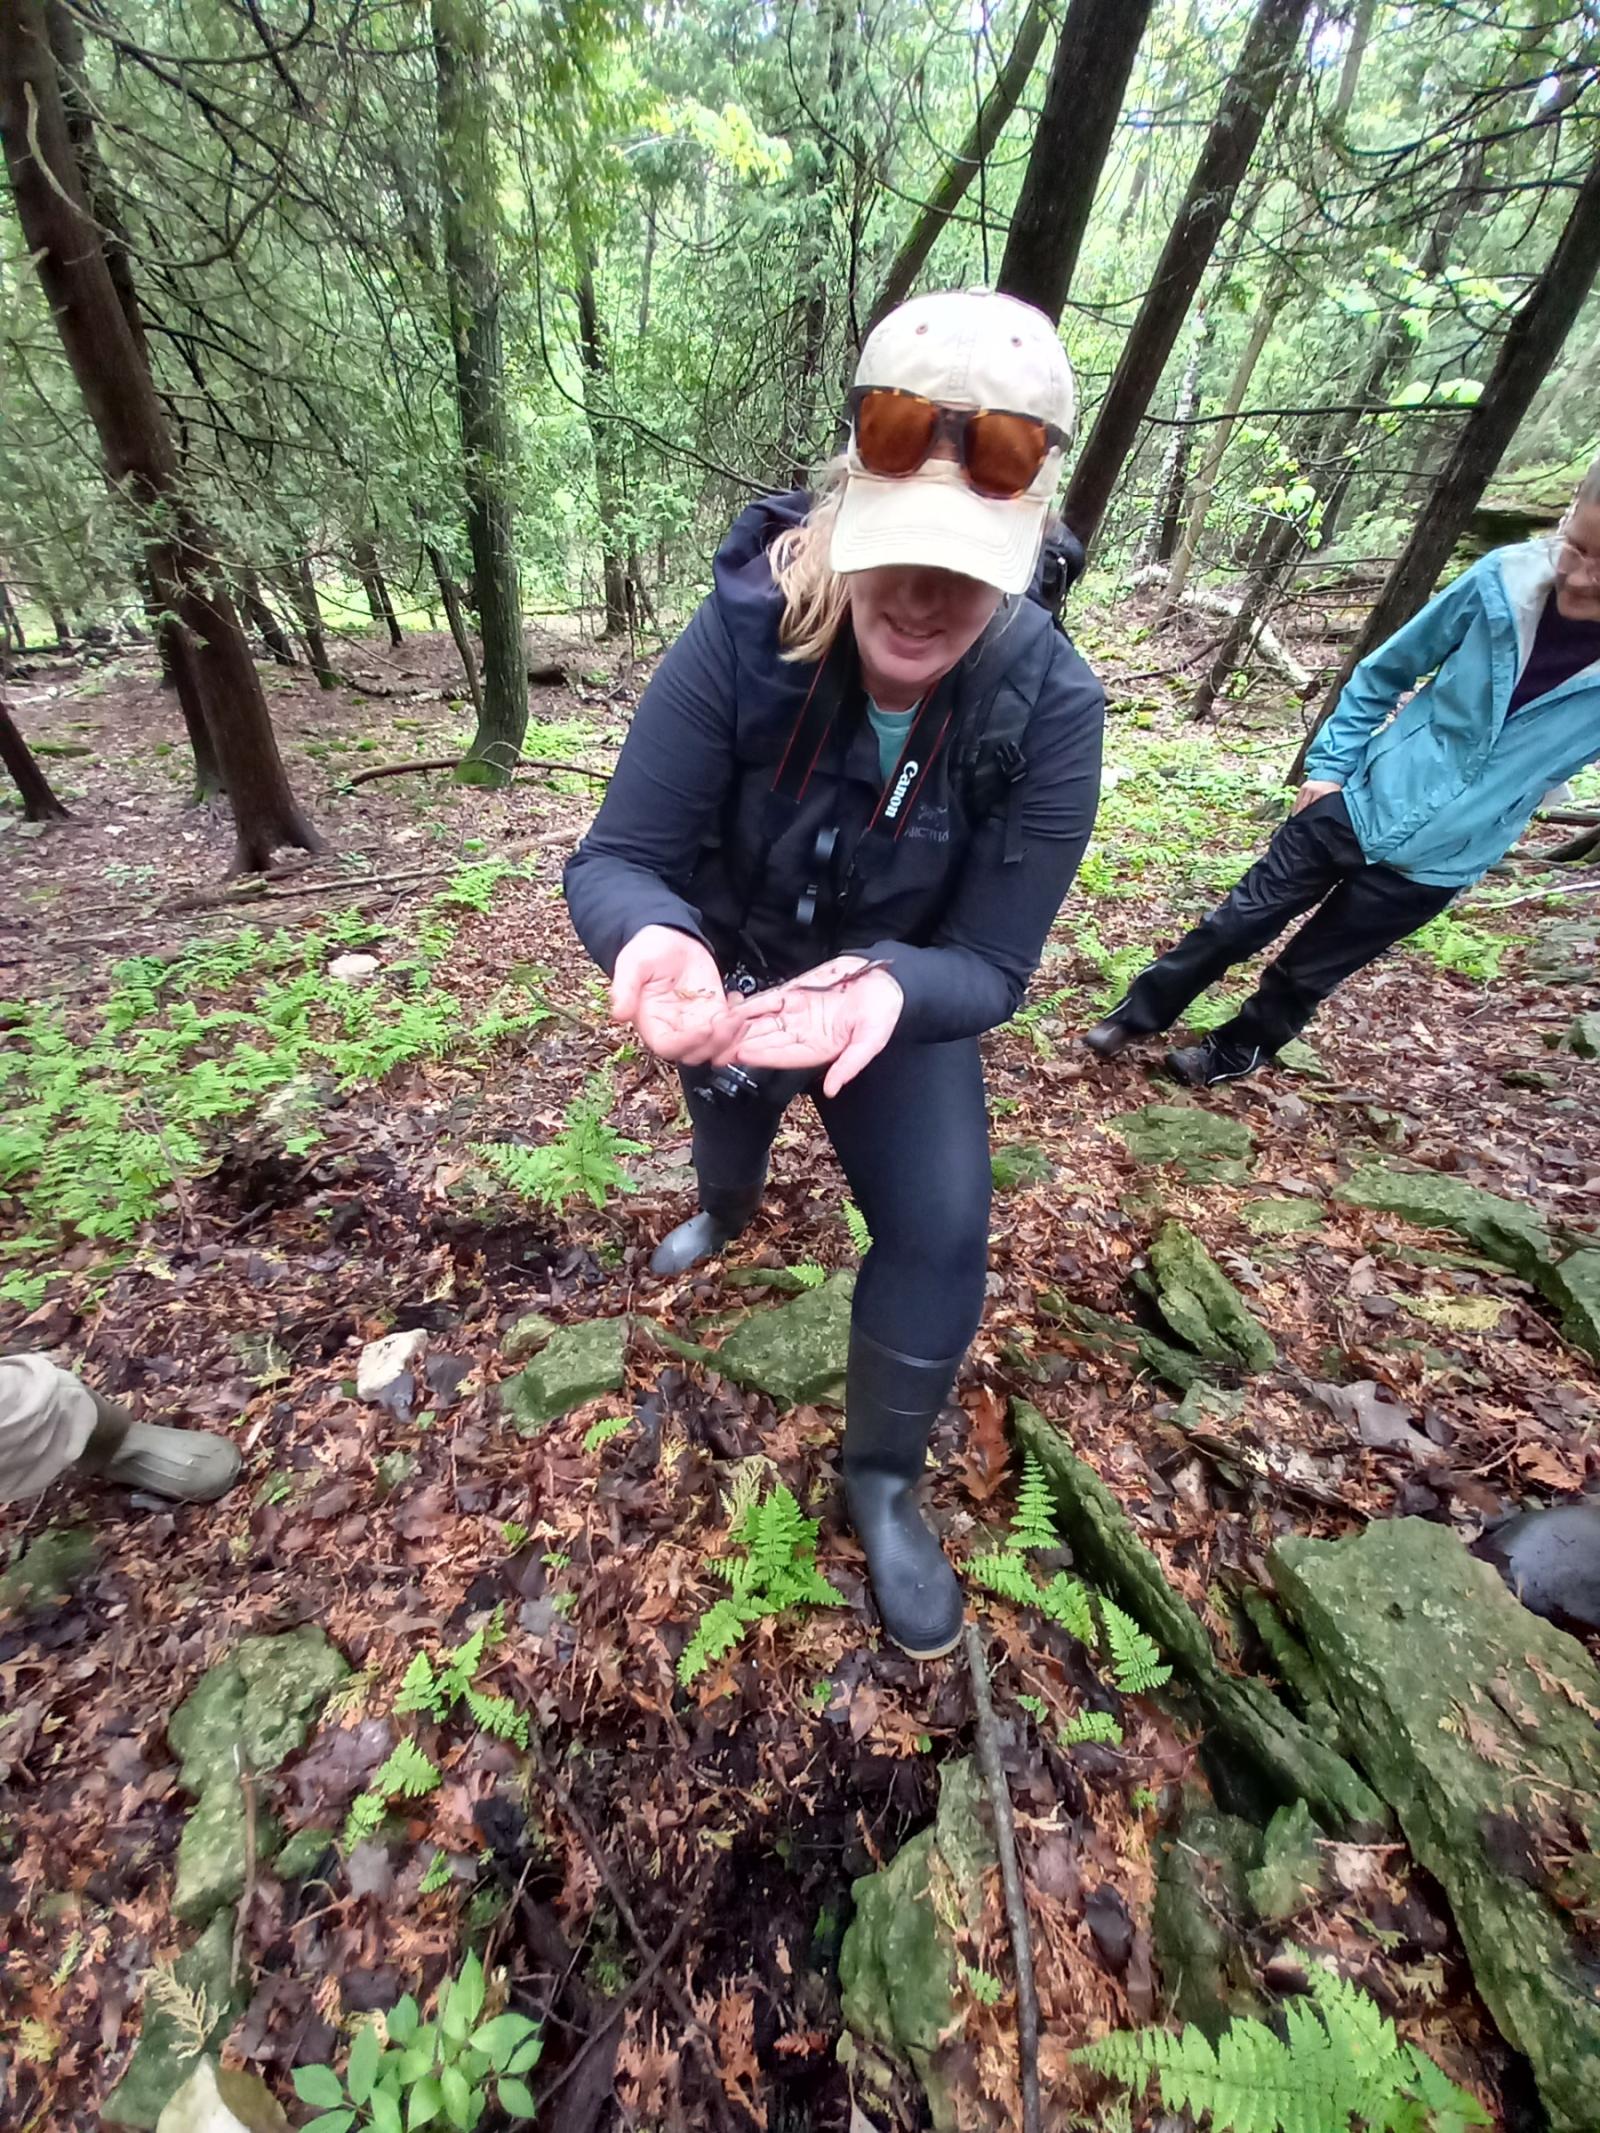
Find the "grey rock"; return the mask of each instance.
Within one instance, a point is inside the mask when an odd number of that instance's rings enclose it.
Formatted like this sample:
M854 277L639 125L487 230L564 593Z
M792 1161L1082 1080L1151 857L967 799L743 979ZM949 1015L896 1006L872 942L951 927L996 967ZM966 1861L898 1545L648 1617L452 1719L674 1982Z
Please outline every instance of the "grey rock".
M501 1352L509 1363L523 1363L546 1344L560 1329L558 1323L536 1310L519 1315L502 1339Z
M288 1883L302 1879L321 1862L335 1842L335 1833L327 1828L313 1826L298 1831L284 1843L273 1864L273 1870L279 1880Z
M1112 1318L1089 1307L1073 1303L1056 1291L1043 1291L1036 1300L1039 1312L1062 1323L1075 1343L1093 1354L1119 1355L1130 1370L1155 1376L1183 1391L1207 1379L1206 1367L1199 1358L1141 1327Z
M1586 1059L1600 1058L1600 1011L1578 1014L1562 1039L1563 1048Z
M1600 2084L1600 2012L1591 1957L1574 1930L1573 1913L1593 1909L1600 1834L1600 1783L1592 1712L1600 1708L1600 1673L1579 1643L1518 1605L1489 1565L1475 1561L1452 1531L1418 1519L1379 1521L1343 1542L1285 1539L1272 1553L1273 1576L1329 1686L1347 1736L1376 1786L1395 1809L1414 1856L1444 1887L1481 1994L1507 2039L1529 2059L1554 2133L1592 2133Z
M1319 1202L1298 1198L1266 1198L1246 1203L1240 1210L1241 1219L1247 1227L1258 1234L1267 1236L1292 1234L1320 1226L1325 1219L1325 1211Z
M724 1340L712 1359L715 1367L741 1385L765 1392L782 1403L797 1405L831 1397L841 1387L847 1365L853 1273L844 1272L784 1305L754 1312Z
M161 2112L154 2133L290 2133L288 2117L258 2075L248 2072L219 2069L211 2057L201 2058L195 2069Z
M600 1394L621 1389L625 1379L625 1360L630 1321L625 1318L598 1318L562 1328L552 1334L534 1360L500 1387L500 1403L521 1435L535 1435L551 1422Z
M1253 1147L1253 1135L1244 1123L1198 1105L1155 1104L1112 1117L1107 1123L1121 1136L1135 1162L1146 1165L1174 1162L1185 1175L1198 1182L1243 1182Z
M1150 1256L1158 1307L1175 1333L1208 1360L1251 1372L1271 1368L1277 1357L1273 1342L1245 1305L1240 1294L1197 1237L1182 1223L1171 1219L1163 1224L1152 1245Z
M1493 1565L1523 1604L1537 1614L1562 1624L1600 1631L1600 1503L1587 1503L1523 1511L1482 1536L1471 1551Z
M1244 1942L1248 1917L1246 1877L1257 1855L1260 1834L1252 1823L1216 1810L1202 1794L1189 1793L1180 1823L1157 1841L1157 1888L1152 1911L1152 1945L1171 2012L1182 2022L1194 2022L1213 2040L1233 2017L1260 2013L1260 2004Z
M226 1909L217 1912L199 1938L173 1965L174 1980L187 1997L195 2024L185 2024L147 1991L139 2040L122 2077L100 2108L103 2122L153 2130L164 2107L194 2072L201 2054L224 2038L243 2009L246 1994L232 1983L233 1912Z
M1266 1924L1283 1923L1316 1899L1321 1890L1324 1877L1317 1830L1304 1800L1277 1810L1261 1840L1261 1863L1246 1875L1246 1884L1253 1912Z
M420 1328L394 1333L365 1345L358 1360L356 1380L357 1396L364 1402L388 1406L398 1412L408 1411L415 1382L415 1369L426 1349L428 1336Z

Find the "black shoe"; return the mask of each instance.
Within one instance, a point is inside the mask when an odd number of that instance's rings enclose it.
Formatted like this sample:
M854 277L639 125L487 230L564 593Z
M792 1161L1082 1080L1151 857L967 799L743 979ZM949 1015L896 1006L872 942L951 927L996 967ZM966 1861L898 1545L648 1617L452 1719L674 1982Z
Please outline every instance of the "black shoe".
M698 1263L713 1258L748 1226L759 1206L764 1180L752 1190L743 1192L701 1188L702 1210L672 1230L658 1245L650 1261L650 1272L663 1277L677 1276Z
M1191 1087L1201 1088L1248 1077L1265 1062L1266 1055L1258 1046L1247 1053L1237 1053L1206 1041L1198 1045L1169 1050L1164 1057L1164 1065L1176 1079Z
M937 1362L904 1356L853 1331L850 1342L842 1464L847 1507L852 1525L865 1550L873 1590L887 1635L913 1659L933 1659L950 1652L961 1636L964 1608L961 1586L916 1504L916 1490L925 1469L928 1443L948 1393L960 1357Z
M1084 1034L1081 1041L1085 1047L1104 1063L1115 1060L1134 1042L1137 1033L1130 1030L1113 1016L1101 1021Z

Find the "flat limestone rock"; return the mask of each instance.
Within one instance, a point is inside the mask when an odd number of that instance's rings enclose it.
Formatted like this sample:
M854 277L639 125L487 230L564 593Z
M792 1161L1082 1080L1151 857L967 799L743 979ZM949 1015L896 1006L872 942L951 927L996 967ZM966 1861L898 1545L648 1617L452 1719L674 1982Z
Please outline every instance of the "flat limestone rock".
M504 1335L501 1344L501 1351L507 1362L520 1364L525 1362L561 1330L556 1321L537 1311L520 1314Z
M1132 1372L1148 1372L1185 1392L1196 1384L1206 1381L1206 1369L1199 1357L1132 1323L1121 1321L1082 1305L1078 1305L1054 1291L1044 1291L1038 1297L1038 1311L1061 1322L1074 1342L1094 1354L1119 1355Z
M950 1920L964 1918L973 1929L981 1924L983 1875L998 1863L983 1810L983 1784L972 1759L941 1765L939 1804L934 1824L910 1838L886 1867L853 1883L854 1916L842 1943L839 1965L843 2021L858 2045L878 2050L913 2072L925 2090L936 2133L952 2133L962 2123L952 2085L952 2033L961 2027L960 1963Z
M1240 1210L1240 1216L1247 1228L1259 1235L1269 1236L1293 1234L1320 1226L1325 1219L1325 1211L1319 1202L1298 1198L1266 1198L1246 1203Z
M282 2108L257 2075L243 2071L220 2070L210 2057L203 2059L161 2112L154 2133L290 2133L289 2122Z
M1124 1141L1134 1161L1144 1166L1172 1162L1197 1182L1243 1182L1254 1142L1250 1129L1240 1121L1197 1105L1152 1104L1130 1113L1113 1116L1107 1123Z
M763 1391L784 1404L801 1405L829 1397L842 1383L846 1371L854 1274L842 1273L784 1305L754 1311L731 1333L711 1359L715 1368L743 1386Z
M234 1918L232 1910L217 1911L197 1941L173 1964L173 1977L194 2020L182 2023L173 2007L147 1987L140 2038L122 2078L100 2108L104 2123L144 2129L155 2129L163 2109L194 2072L202 2053L221 2042L243 2009L248 1991L234 1987L231 1979Z
M589 1400L623 1387L630 1322L627 1318L599 1318L561 1328L552 1334L538 1354L520 1373L500 1386L500 1402L520 1434L530 1436Z
M181 1922L197 1924L242 1895L246 1878L246 1812L240 1770L248 1770L257 1793L256 1858L265 1864L275 1853L281 1834L260 1800L263 1784L289 1755L302 1748L324 1699L349 1672L348 1664L319 1627L308 1624L290 1632L246 1638L203 1676L168 1723L168 1742L180 1761L180 1782L198 1798L180 1841L172 1909Z
M1562 1048L1587 1059L1600 1058L1600 1011L1578 1014L1562 1039Z
M1521 1607L1488 1564L1475 1561L1452 1531L1425 1521L1396 1518L1335 1543L1291 1537L1272 1552L1274 1578L1329 1686L1353 1751L1396 1812L1415 1857L1440 1882L1449 1899L1481 1994L1508 2040L1529 2058L1554 2133L1593 2133L1600 2086L1600 1968L1573 1928L1574 1912L1593 1912L1600 1844L1600 1673L1579 1643Z
M1271 1368L1277 1358L1273 1342L1245 1305L1242 1297L1197 1237L1181 1221L1164 1222L1151 1247L1150 1259L1157 1286L1157 1305L1173 1330L1206 1359L1250 1372Z
M1052 1489L1060 1527L1082 1569L1140 1623L1187 1680L1214 1727L1284 1805L1302 1797L1329 1831L1380 1831L1388 1824L1384 1805L1342 1756L1291 1713L1262 1679L1229 1674L1217 1659L1206 1627L1168 1582L1160 1564L1094 1471L1075 1457L1057 1428L1035 1408L1014 1400L1011 1417L1018 1442L1038 1457Z

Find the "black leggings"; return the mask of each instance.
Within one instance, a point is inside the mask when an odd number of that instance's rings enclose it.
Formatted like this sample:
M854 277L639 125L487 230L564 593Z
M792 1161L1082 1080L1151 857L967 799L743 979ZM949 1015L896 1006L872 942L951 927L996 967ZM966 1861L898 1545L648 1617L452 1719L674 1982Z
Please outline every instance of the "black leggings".
M821 1095L822 1073L772 1075L757 1095L712 1103L694 1092L706 1071L684 1071L683 1082L694 1129L693 1157L702 1188L722 1194L758 1193L766 1175L768 1152L787 1104L808 1090L874 1240L854 1291L853 1324L881 1345L927 1361L959 1357L977 1329L985 1296L991 1176L985 1092L976 1038L937 1044L894 1041L834 1098Z

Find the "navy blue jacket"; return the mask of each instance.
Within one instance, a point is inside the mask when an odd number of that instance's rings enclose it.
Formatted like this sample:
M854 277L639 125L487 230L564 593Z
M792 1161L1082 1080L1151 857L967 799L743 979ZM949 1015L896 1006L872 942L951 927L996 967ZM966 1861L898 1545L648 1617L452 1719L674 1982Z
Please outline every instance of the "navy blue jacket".
M803 517L810 500L802 492L753 503L736 521L713 562L714 588L660 664L640 702L599 816L566 866L565 891L577 933L608 973L625 942L648 924L674 926L707 944L725 975L742 963L765 980L793 976L839 952L861 952L888 961L906 997L899 1030L914 1041L946 1041L992 1028L1016 1011L1088 842L1098 796L1104 705L1102 687L1042 608L1027 598L1005 604L983 640L939 687L955 706L950 739L928 770L903 834L893 843L869 838L852 876L850 859L884 790L877 740L863 716L843 716L810 784L773 839L772 784L817 670L779 657L782 599L773 582L766 550L779 531ZM1028 766L1021 790L1022 862L1005 864L1005 804L974 821L959 764L966 684L986 643L1006 647L1003 682L1035 705L1021 744ZM819 828L838 824L844 897L809 928L796 919Z

